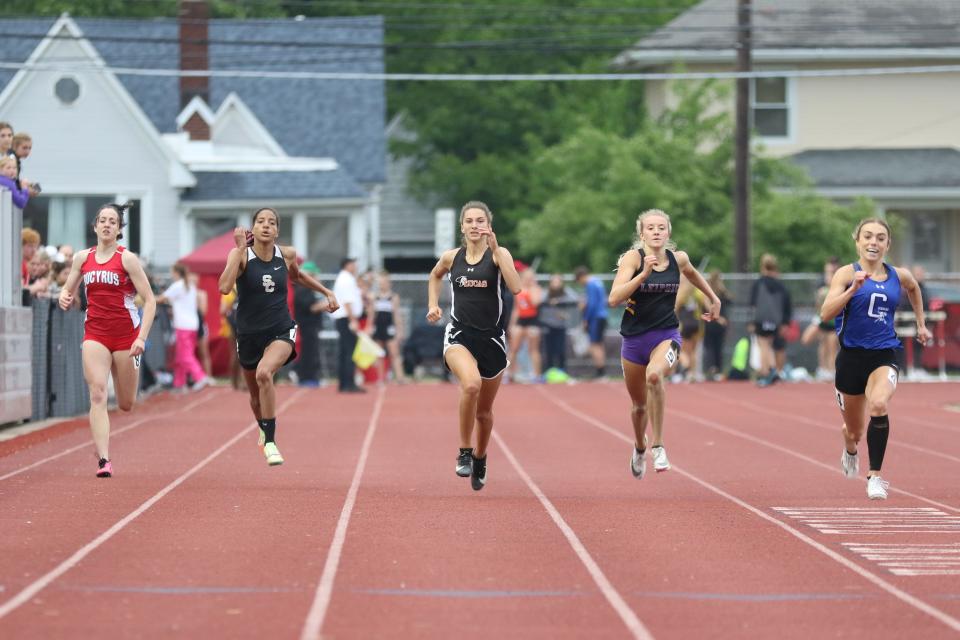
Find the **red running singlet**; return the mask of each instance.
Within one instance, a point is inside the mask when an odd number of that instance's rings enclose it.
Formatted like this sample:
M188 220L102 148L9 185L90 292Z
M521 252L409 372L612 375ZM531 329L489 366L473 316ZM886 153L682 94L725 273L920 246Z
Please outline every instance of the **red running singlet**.
M136 289L122 263L122 254L125 248L119 245L112 257L105 263L101 264L96 261L96 248L91 248L81 268L82 282L86 289L87 305L84 340L93 340L106 346L111 352L128 350L139 333L140 318L135 303Z

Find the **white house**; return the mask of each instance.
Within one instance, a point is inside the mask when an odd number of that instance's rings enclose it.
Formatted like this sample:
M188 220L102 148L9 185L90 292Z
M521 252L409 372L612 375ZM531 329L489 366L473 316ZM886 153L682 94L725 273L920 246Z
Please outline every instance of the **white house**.
M90 227L95 210L101 203L131 200L137 204L124 241L154 265L167 266L202 242L249 221L253 208L268 205L281 212L281 239L327 270L334 270L343 256L356 256L362 265L379 265L380 192L386 177L385 97L382 81L240 77L223 74L229 70L265 70L383 72L383 21L379 17L240 21L207 19L207 3L186 0L179 20L75 19L65 15L57 19L0 20L3 30L21 35L0 40L3 61L22 61L18 69L0 70L0 119L33 136L33 154L23 162L22 175L41 183L43 191L24 210L24 224L39 229L46 243L88 246L94 241ZM210 76L180 76L178 70L211 70ZM165 69L167 75L151 75L147 70Z

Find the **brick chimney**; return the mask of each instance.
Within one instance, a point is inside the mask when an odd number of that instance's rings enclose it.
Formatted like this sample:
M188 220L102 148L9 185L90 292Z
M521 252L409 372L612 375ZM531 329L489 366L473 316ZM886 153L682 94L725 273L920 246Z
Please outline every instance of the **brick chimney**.
M207 0L180 0L179 11L179 46L180 70L199 71L209 70L208 39L208 30L209 8ZM201 77L193 77L181 76L179 85L180 91L180 109L184 108L193 97L197 96L209 103L209 78L205 76ZM209 139L209 126L205 137L199 139Z

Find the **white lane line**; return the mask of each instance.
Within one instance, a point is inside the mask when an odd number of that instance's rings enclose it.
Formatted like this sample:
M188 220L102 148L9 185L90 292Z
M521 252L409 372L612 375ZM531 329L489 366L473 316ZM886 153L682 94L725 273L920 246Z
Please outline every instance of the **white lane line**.
M573 530L566 522L556 508L520 464L499 434L494 432L493 437L504 452L507 458L531 491L535 495L562 533L606 599L635 638L643 640L652 640L653 636L610 582Z
M53 569L29 585L9 600L0 605L0 620L4 617L28 601L55 580L79 564L83 559L184 482L259 425L253 422L193 467L170 483L130 513L76 552ZM306 390L299 390L278 408L278 412L283 411L303 394Z
M775 416L781 420L786 419L795 422L809 425L836 433L840 430L836 428L826 425L819 421L789 413L778 412L748 401L735 401L729 398L700 389L696 389L695 392L715 400L723 401L738 406L748 408L753 411ZM915 451L928 455L945 459L954 462L960 463L960 458L943 452L916 445L897 439L896 446ZM909 422L913 420L907 416L898 414L893 422L902 421Z
M118 436L143 424L153 420L167 417L188 411L220 395L219 390L205 395L207 396L174 411L170 411L137 419L130 424L118 429L111 431L111 438ZM67 449L0 476L0 482L47 463L74 452L90 448L92 444L90 441Z
M776 526L882 589L902 602L927 614L954 630L960 632L960 620L906 592L840 554L811 538L791 525L776 518L692 474L672 464L672 469L708 490L728 500ZM556 404L572 415L597 428L633 446L633 438L628 437L612 427L594 418L575 409L565 402L544 391L540 391Z
M339 517L315 596L300 636L302 640L318 640L322 629L329 606L338 567L345 541L346 534L373 439L385 397L387 386L382 386L379 390L365 436L351 483Z

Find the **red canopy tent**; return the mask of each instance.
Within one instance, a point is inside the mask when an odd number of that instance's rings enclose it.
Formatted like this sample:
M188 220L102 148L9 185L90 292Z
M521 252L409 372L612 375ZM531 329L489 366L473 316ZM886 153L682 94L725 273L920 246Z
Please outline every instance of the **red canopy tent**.
M179 260L188 267L190 271L198 275L198 286L207 293L208 303L206 318L209 334L209 344L214 375L229 375L230 350L234 348L233 340L229 338L229 327L220 315L220 295L218 281L225 266L228 252L236 246L232 230L205 242L190 253ZM292 315L293 287L288 287L288 296Z

